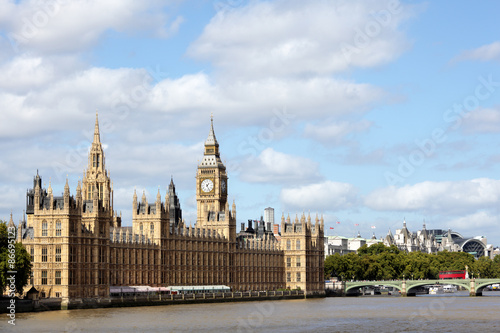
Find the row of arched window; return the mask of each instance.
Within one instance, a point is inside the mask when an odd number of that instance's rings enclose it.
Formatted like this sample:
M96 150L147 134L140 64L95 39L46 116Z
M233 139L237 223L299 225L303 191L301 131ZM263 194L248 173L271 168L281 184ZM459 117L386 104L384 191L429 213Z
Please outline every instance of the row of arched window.
M55 235L53 236L61 236L62 234L62 224L58 219L55 224L56 226L55 231ZM42 236L48 236L48 222L44 220L43 222L42 220Z
M291 250L293 248L291 248L292 246L291 245L292 243L290 239L289 238L286 242L286 248L287 250ZM296 240L295 250L300 250L301 248L301 243L299 239Z

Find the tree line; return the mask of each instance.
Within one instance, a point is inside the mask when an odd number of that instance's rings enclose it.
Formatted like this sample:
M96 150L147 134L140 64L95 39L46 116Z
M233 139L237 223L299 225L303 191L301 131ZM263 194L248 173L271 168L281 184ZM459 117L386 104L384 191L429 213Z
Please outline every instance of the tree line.
M469 277L482 278L500 278L500 256L496 256L493 260L488 257L482 257L476 260L472 254L461 252L440 251L434 254L401 251L395 245L385 246L382 242L369 246L365 245L359 248L357 252L344 255L336 254L328 256L325 260L325 278L336 277L342 280L376 280L411 279L439 279L439 271L464 270L468 266Z
M32 264L31 263L31 257L22 244L16 241L16 230L9 230L6 222L0 220L0 291L10 294L14 288L16 293L22 294L24 287L28 283L31 273Z

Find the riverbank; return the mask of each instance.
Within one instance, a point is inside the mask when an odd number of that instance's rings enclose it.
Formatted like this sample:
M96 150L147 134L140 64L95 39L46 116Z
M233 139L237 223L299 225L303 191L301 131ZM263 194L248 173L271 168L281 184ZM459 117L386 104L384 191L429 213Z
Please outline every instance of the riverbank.
M125 297L89 298L83 298L67 300L60 298L48 298L35 301L16 298L16 313L80 309L112 308L125 307L157 306L164 305L187 304L210 303L237 302L243 302L275 300L314 298L324 297L326 295L305 295L303 291L297 290L288 290L286 291L275 291L215 293L184 294L172 295L145 295ZM10 298L2 298L0 301L0 313L7 313L10 302Z

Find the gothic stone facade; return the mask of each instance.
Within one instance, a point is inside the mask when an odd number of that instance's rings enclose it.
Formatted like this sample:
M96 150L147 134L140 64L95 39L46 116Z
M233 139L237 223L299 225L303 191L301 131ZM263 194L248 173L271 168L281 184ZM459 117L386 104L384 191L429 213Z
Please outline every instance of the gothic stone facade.
M310 216L291 222L282 218L282 239L278 242L274 236L257 238L239 237L236 233L236 207L234 202L229 207L228 196L228 178L225 167L221 160L212 122L203 157L197 171L197 227L185 226L173 180L163 202L159 190L154 203L148 203L145 193L139 202L134 190L132 227L121 227L121 217L113 209L113 185L105 166L105 157L100 138L98 119L96 114L94 137L89 154L87 169L77 187L75 196L71 195L67 180L62 197L54 196L50 183L48 189L42 188L42 178L36 173L33 186L27 193L27 219L21 222L18 229L18 237L32 257L33 273L30 283L45 297L60 297L67 299L94 297L107 297L111 286L147 285L156 287L182 285L227 285L233 290L270 290L299 287L308 294L324 294L323 275L323 218L311 222Z

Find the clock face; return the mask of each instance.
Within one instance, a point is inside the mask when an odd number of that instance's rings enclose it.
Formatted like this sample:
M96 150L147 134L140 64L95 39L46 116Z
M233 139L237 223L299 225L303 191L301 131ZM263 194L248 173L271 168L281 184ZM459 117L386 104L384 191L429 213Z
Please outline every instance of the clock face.
M201 188L203 192L211 192L214 186L213 181L209 179L204 179L201 184Z
M227 187L227 185L226 180L222 180L221 183L221 189L223 193L226 193Z

